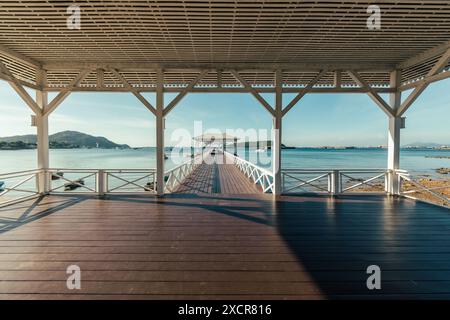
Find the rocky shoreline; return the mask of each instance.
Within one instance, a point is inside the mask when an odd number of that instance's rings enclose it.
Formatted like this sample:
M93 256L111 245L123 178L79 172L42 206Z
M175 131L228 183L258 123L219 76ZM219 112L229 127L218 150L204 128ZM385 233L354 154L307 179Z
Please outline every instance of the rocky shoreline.
M450 174L450 168L443 168L445 167L436 169L436 172L440 174Z
M416 190L418 192L411 192L406 194L412 197L429 202L435 203L439 205L448 206L450 207L450 201L445 201L429 192L423 190L414 184L408 181L404 181L402 187L402 191L405 192ZM441 179L421 178L415 181L419 184L439 195L450 199L450 179ZM384 184L380 182L381 183L376 183L371 186L362 186L353 191L368 192L384 192Z

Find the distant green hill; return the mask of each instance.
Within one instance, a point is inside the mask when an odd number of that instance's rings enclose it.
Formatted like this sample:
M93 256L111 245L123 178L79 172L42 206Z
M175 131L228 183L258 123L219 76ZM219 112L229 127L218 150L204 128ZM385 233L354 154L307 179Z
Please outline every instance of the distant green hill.
M56 149L60 148L64 149L71 148L95 148L110 149L117 148L126 149L131 148L125 144L117 144L104 137L97 137L75 131L64 131L49 136L50 147ZM20 136L16 136L0 138L0 148L5 149L29 149L37 143L37 135L22 135Z

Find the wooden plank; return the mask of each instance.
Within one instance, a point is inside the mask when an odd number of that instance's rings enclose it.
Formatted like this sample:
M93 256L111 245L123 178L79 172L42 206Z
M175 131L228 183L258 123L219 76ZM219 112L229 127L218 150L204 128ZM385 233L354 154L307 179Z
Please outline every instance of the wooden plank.
M182 185L177 188L176 193L185 193L226 194L230 195L235 194L260 194L261 190L255 185L235 166L225 161L223 155L217 154L214 162L210 157L207 159L197 168L191 174L184 182Z
M0 209L3 227L0 231L0 298L61 298L137 298L141 299L204 298L288 299L313 298L399 298L450 297L450 217L446 209L406 199L396 199L379 196L342 196L332 201L326 196L281 196L275 205L270 195L231 194L213 194L209 185L209 193L177 194L160 199L143 196L116 196L103 200L88 197L52 196ZM370 292L365 288L366 269L369 264L378 264L382 270L382 292ZM72 292L65 287L66 267L71 264L78 264L82 271L82 291ZM235 166L218 164L220 189L236 192ZM211 166L203 167L206 181L210 182ZM25 210L31 219L23 218Z

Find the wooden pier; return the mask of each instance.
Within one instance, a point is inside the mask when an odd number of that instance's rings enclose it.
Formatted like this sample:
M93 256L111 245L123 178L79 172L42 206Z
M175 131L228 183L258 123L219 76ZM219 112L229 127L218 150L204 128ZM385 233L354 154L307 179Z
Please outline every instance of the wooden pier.
M51 196L6 207L1 209L0 258L0 299L45 299L50 298L73 299L232 299L417 298L450 298L450 217L446 209L408 199L379 196L343 196L334 199L327 196L281 196L274 202L271 195L174 194L161 198L145 196L112 196L103 200L90 196ZM366 286L366 267L374 264L380 266L382 273L382 290L368 290ZM69 290L66 286L66 267L77 264L81 269L81 290Z
M261 189L257 185L253 183L233 164L233 160L229 157L225 157L223 154L218 152L218 154L214 156L209 155L180 185L175 192L177 193L198 194L257 194L261 193Z
M417 192L427 192L447 204L448 197L420 184L400 165L401 131L408 111L432 83L450 78L449 0L383 1L383 15L374 1L184 1L131 1L117 0L113 9L108 2L86 0L72 8L81 14L68 17L67 5L59 1L18 1L0 6L4 31L0 39L0 79L6 81L32 114L32 123L36 128L37 161L35 169L1 174L5 183L0 206L0 299L28 298L97 299L118 298L167 299L234 298L238 299L407 298L450 298L450 217L448 209L405 198ZM155 167L151 169L75 169L50 167L49 129L51 116L72 93L131 93L154 120ZM309 94L366 94L385 116L387 156L385 169L323 169L282 168L283 132L297 134L299 122L285 121ZM242 112L235 112L232 123L219 123L219 127L235 128L245 111L257 131L272 122L271 140L271 170L235 157L235 165L189 161L169 170L165 167L166 121L187 95L194 94L250 94L268 118L264 119L242 100ZM367 269L371 264L381 267L382 290L367 290ZM81 267L81 290L68 290L66 268L72 264ZM50 178L58 172L67 174L59 179L78 186L83 195L67 194ZM353 195L377 179L382 180L381 195ZM225 133L207 141L200 136L201 148L230 141ZM316 196L285 195L303 190L324 193ZM346 119L355 117L357 108L341 114ZM325 118L330 109L317 107ZM415 189L404 190L405 180ZM7 198L21 192L19 199ZM86 178L86 185L76 183ZM90 121L102 120L100 115Z

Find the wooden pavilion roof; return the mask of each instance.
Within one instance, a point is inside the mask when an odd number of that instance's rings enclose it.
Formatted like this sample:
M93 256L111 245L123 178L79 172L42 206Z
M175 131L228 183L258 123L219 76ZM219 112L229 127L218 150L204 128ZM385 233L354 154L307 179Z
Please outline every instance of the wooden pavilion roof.
M323 69L330 70L317 82L318 87L332 85L335 78L335 71L342 70L342 86L356 86L346 70L355 69L371 86L388 86L389 72L394 69L402 69L402 83L415 81L425 76L431 67L450 46L450 2L446 0L376 0L382 11L381 30L369 30L365 24L369 15L366 10L374 1L348 1L338 0L316 1L239 1L231 0L209 1L203 0L181 1L155 0L89 1L7 1L0 1L0 59L19 80L32 87L37 85L36 72L42 68L47 70L48 88L60 88L68 85L81 69L88 67L94 70L79 85L87 88L95 86L97 81L96 69L105 70L102 76L105 86L118 87L124 85L108 68L118 69L131 86L138 88L150 88L155 86L157 69L164 68L165 86L187 86L204 67L213 69L196 85L206 87L218 84L231 87L241 84L227 69L238 69L249 84L262 87L274 85L273 69L283 69L283 86L305 86ZM74 3L81 6L81 30L68 30L66 23L68 17L67 6Z

